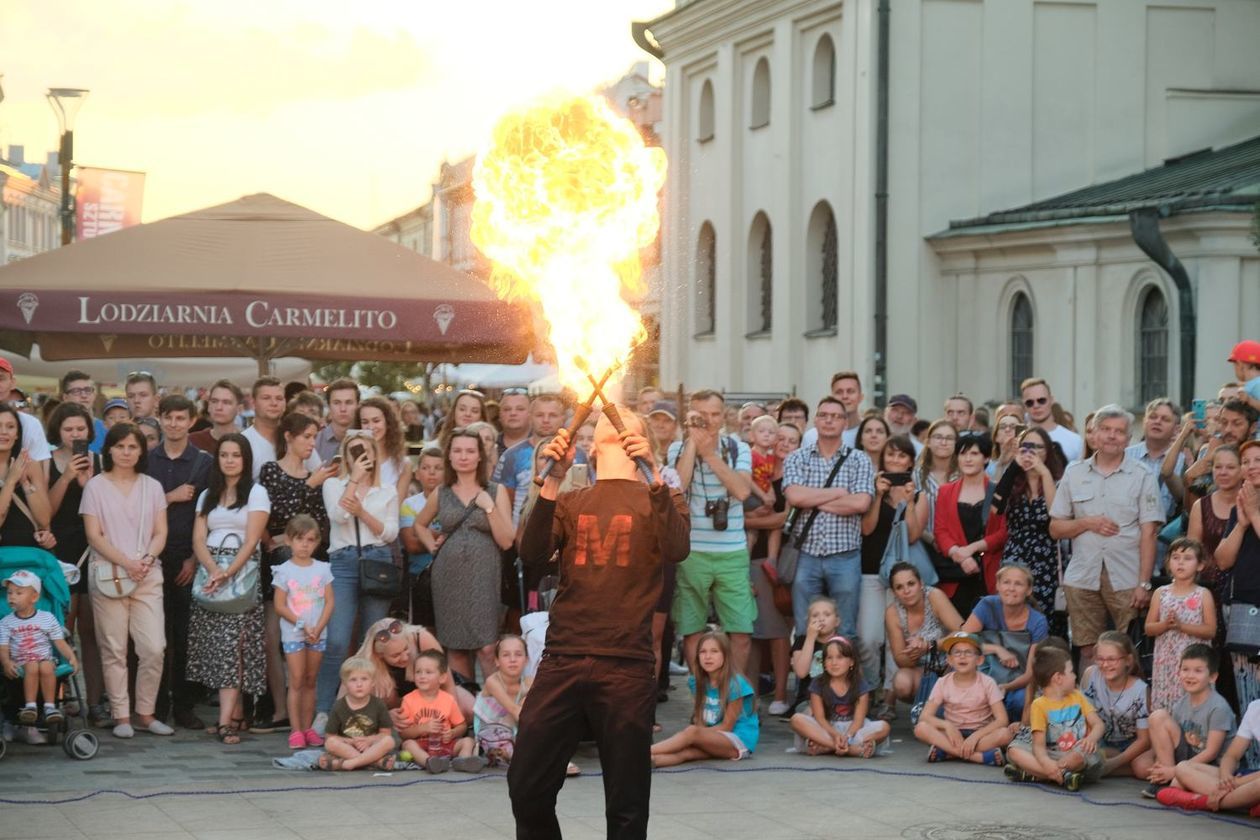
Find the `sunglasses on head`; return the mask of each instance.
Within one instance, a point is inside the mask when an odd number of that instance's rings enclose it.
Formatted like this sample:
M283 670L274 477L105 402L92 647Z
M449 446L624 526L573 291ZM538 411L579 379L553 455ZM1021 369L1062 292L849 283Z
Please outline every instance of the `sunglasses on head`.
M511 387L502 389L501 393L503 396L516 395L528 395L528 389L524 387L515 387Z
M394 620L385 628L377 632L374 636L374 642L378 644L388 642L392 636L400 634L403 628L402 623L398 620Z
M1038 398L1028 398L1023 401L1026 407L1031 407L1035 405L1044 405L1049 401L1049 397L1040 397Z

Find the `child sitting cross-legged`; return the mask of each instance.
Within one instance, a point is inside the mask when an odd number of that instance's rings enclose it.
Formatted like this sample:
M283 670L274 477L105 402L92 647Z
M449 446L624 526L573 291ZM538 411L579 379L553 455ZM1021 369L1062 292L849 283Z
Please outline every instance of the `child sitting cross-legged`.
M1090 703L1078 689L1070 655L1053 647L1036 650L1033 661L1033 677L1042 695L1032 702L1030 712L1031 744L1021 739L1012 743L1008 751L1007 777L1014 781L1053 781L1072 791L1078 790L1083 782L1096 782L1103 773L1103 756L1097 747L1104 734L1104 724Z
M1159 791L1156 797L1161 804L1186 810L1246 809L1251 817L1260 817L1260 775L1240 768L1246 752L1260 736L1260 700L1251 702L1244 713L1236 734L1221 759L1219 768L1188 760L1176 764L1174 784Z
M809 689L811 714L797 713L791 719L791 728L796 734L797 751L815 755L860 756L868 759L873 756L878 742L888 736L891 727L886 721L868 719L871 687L862 677L859 660L851 642L843 636L832 636L824 646L824 673L812 681Z
M373 679L376 665L370 660L358 656L345 659L340 669L340 676L346 693L336 701L329 713L324 739L325 753L320 756L317 766L324 770L352 770L370 766L378 769L389 770L394 766L393 750L394 744L389 712L382 700L372 694Z
M1147 683L1133 674L1137 668L1138 655L1134 644L1127 633L1111 630L1100 634L1095 649L1094 664L1085 670L1081 682L1083 692L1104 723L1104 735L1100 747L1104 756L1103 775L1132 774L1134 761L1150 749Z
M439 687L449 667L445 655L437 650L425 650L420 652L413 666L416 689L401 699L400 718L411 722L400 730L403 751L410 753L412 760L434 774L445 772L451 768L463 772L476 772L486 766L488 760L475 754L476 746L474 739L466 736L469 727L453 696Z
M1228 703L1214 688L1218 673L1218 656L1208 644L1194 643L1185 648L1180 657L1179 678L1186 693L1168 710L1161 709L1150 713L1149 726L1152 749L1133 761L1134 776L1147 778L1151 783L1141 792L1146 798L1157 798L1163 785L1176 784L1177 768L1181 763L1212 765L1216 763L1235 724L1234 714Z
M952 671L939 679L933 687L914 731L916 739L931 745L926 759L930 762L943 761L950 757L972 762L1001 766L1005 760L1001 748L1010 742L1012 735L1007 726L1008 720L1002 691L993 679L977 671L981 658L981 641L977 635L959 631L940 639L939 647L946 652ZM937 715L943 708L943 718Z

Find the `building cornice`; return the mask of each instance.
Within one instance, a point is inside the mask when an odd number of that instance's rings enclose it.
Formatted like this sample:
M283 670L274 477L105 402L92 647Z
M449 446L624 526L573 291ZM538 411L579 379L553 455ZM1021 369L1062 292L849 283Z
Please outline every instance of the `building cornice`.
M695 0L688 4L648 23L647 28L664 53L663 61L668 65L684 60L691 54L714 49L725 43L742 40L748 33L773 27L774 23L786 16L799 17L802 12L813 14L829 6L836 7L842 4L817 0L783 0L779 2L749 2L745 0Z

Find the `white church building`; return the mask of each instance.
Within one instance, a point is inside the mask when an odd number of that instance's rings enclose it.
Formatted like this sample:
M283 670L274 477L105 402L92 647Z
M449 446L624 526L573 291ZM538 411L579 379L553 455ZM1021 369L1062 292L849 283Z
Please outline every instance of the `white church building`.
M1048 378L1058 399L1079 416L1106 401L1137 405L1150 396L1210 396L1233 375L1225 356L1239 337L1260 338L1260 251L1252 238L1253 213L1260 193L1260 4L1252 0L847 0L681 0L673 12L633 28L636 42L666 62L664 145L671 164L666 189L661 317L661 384L743 391L793 391L811 400L826 391L832 372L852 368L861 372L869 402L891 393L911 393L929 418L947 395L961 390L980 401L1006 398L1024 375Z

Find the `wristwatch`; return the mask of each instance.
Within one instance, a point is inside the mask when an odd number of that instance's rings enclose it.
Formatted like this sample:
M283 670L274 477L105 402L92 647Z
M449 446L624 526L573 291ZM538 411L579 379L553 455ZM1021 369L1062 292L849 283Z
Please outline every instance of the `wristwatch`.
M1153 588L1151 580L1140 582L1139 587L1148 592L1151 592Z

